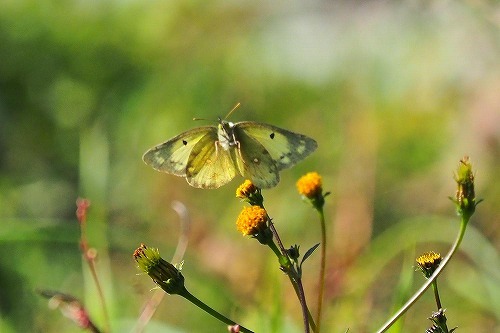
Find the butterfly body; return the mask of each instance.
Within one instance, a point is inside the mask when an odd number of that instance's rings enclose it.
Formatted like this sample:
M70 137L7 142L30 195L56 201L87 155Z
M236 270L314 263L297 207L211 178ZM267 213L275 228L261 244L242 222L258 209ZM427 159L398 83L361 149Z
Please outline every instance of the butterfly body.
M214 189L226 184L238 174L251 180L257 187L268 188L276 186L279 181L279 171L294 165L314 151L317 147L316 141L304 135L296 133L267 124L249 121L234 123L219 119L219 126L203 126L184 132L173 138L148 150L143 157L144 162L159 171L185 177L188 183L193 187Z
M234 123L225 121L219 119L219 124L217 127L218 131L217 129L218 139L220 144L225 150L229 150L232 147L236 146L238 143L237 139L235 137L233 129L235 125Z

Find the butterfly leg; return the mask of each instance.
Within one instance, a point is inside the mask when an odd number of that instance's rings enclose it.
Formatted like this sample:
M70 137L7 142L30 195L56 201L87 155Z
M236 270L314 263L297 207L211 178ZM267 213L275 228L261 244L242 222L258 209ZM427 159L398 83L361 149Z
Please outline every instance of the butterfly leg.
M214 142L215 148L215 156L217 157L219 153L219 146L220 144L218 140Z
M238 155L238 160L243 162L243 164L246 164L246 162L242 155L241 150L240 142L239 141L235 141L236 143L236 147L237 147L236 151Z

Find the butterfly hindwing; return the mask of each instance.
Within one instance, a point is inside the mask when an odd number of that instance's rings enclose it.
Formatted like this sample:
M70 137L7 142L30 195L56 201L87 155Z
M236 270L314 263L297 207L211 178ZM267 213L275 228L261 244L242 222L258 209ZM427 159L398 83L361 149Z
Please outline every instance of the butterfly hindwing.
M257 140L251 136L245 131L235 126L233 129L234 136L237 141L237 148L235 151L235 157L239 172L243 177L251 179L256 186L262 188L270 188L276 186L279 182L279 174L278 169L272 157L264 146Z
M148 150L143 156L143 161L158 171L169 173L178 176L186 176L186 167L191 153L196 144L203 138L212 138L214 133L216 137L217 129L213 126L204 126L187 131L171 139Z
M316 141L304 135L266 124L248 121L236 123L234 127L239 132L243 132L260 143L270 155L278 170L286 169L294 165L312 153L317 147Z
M201 138L191 150L186 166L186 181L192 186L200 188L214 189L226 184L234 178L236 174L236 167L230 154L230 150L225 150L219 145L217 132L213 131Z

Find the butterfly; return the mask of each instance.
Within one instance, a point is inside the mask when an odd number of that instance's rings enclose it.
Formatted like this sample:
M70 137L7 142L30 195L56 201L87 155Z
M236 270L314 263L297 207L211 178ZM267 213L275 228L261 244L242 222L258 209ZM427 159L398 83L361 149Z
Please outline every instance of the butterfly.
M260 188L270 188L276 186L280 179L279 171L291 167L312 153L317 147L317 142L312 138L264 123L248 121L234 123L220 119L218 126L205 126L192 129L182 133L148 150L143 156L143 161L156 170L178 176L185 177L190 186L206 189L213 189L221 187L229 182L238 174L252 181L254 185Z

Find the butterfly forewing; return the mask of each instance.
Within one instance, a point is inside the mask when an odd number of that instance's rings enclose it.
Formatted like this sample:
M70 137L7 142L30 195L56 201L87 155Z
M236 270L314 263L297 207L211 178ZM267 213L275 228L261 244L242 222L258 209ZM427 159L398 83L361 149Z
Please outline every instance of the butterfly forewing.
M272 158L278 170L280 170L291 167L312 153L317 147L316 141L304 135L276 127L271 125L255 122L240 122L235 125L239 132L243 131L248 135L259 142L265 148Z
M238 169L243 177L248 178L258 187L263 188L270 188L276 186L279 182L279 175L277 167L272 157L267 150L261 143L251 136L245 131L235 126L233 131L235 138L238 143L236 147L235 157Z
M229 151L224 149L217 140L217 131L215 130L201 138L191 150L186 167L186 179L191 186L210 189L217 188L227 183L235 177L236 173L236 168Z
M207 137L212 138L214 133L218 133L216 127L212 126L206 126L193 129L183 133L171 139L148 150L143 156L143 161L158 171L169 173L178 176L186 176L186 166L193 148L202 138Z

